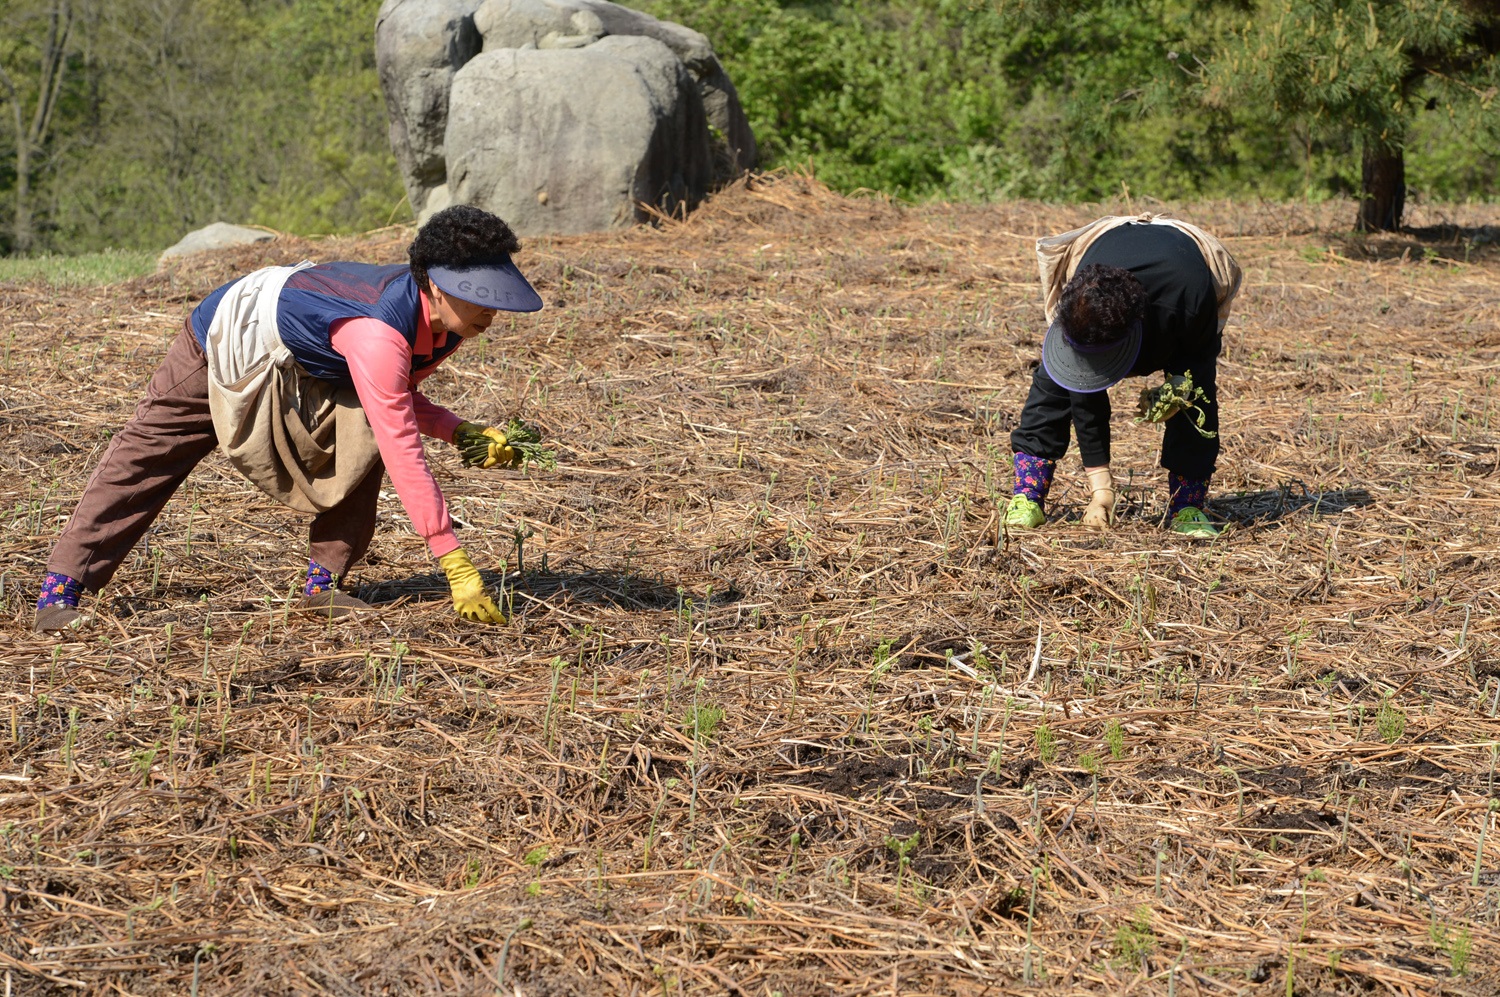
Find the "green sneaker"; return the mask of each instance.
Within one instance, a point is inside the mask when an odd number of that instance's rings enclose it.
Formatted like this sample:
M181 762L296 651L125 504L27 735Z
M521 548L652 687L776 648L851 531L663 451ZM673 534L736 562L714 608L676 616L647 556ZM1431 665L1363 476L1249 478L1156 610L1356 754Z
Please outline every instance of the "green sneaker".
M1170 526L1172 532L1194 539L1214 539L1220 535L1220 530L1209 519L1201 509L1194 507L1186 507L1173 516Z
M1021 494L1013 494L1004 514L1004 523L1009 529L1033 530L1042 525L1046 520L1042 507L1034 501Z

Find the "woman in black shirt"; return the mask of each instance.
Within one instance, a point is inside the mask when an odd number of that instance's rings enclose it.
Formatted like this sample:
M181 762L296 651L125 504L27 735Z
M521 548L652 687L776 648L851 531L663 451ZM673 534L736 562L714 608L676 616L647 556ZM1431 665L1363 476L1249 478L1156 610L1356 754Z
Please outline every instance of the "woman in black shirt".
M1071 423L1094 495L1083 522L1095 528L1107 528L1114 499L1110 469L1110 402L1106 389L1124 378L1163 371L1168 375L1190 375L1194 386L1203 390L1201 433L1195 416L1180 412L1167 419L1160 463L1168 472L1170 529L1186 536L1212 538L1219 533L1202 510L1219 451L1216 366L1222 343L1214 276L1194 239L1170 224L1125 223L1104 232L1085 250L1076 272L1062 292L1018 427L1010 436L1015 457L1015 492L1006 511L1007 527L1032 530L1046 521L1043 508L1057 462L1066 453Z

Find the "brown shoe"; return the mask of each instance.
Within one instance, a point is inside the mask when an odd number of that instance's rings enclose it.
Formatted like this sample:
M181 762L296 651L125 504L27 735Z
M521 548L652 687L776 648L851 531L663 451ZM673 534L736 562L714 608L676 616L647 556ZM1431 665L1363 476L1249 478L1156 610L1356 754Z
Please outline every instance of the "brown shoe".
M34 624L34 632L41 633L61 632L76 629L85 621L85 614L78 608L59 603L37 609Z
M297 611L322 614L330 618L342 618L357 612L374 610L373 606L357 598L336 589L333 589L310 596L305 596L293 606Z

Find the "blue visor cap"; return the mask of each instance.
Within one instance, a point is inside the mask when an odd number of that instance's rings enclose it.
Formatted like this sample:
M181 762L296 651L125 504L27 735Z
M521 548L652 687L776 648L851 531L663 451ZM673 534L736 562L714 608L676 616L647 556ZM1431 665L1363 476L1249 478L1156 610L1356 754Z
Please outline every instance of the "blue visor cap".
M436 266L428 268L428 279L446 294L485 308L517 312L535 312L543 307L542 299L514 264L507 258L504 262L480 265L461 269Z

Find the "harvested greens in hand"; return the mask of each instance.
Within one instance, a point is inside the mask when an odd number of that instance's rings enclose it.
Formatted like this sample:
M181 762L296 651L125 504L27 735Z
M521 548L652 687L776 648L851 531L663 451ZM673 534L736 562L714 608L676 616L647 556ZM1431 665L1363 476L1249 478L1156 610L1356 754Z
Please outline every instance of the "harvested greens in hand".
M1163 385L1155 389L1147 388L1141 391L1137 412L1138 421L1162 423L1184 410L1190 414L1189 422L1203 437L1212 438L1218 433L1204 428L1206 414L1199 404L1210 400L1202 388L1193 386L1191 373L1180 375L1169 375Z
M541 434L513 416L502 429L506 442L518 455L518 466L524 468L533 464L544 470L556 469L556 451L541 446ZM455 439L463 464L470 467L479 466L488 458L490 445L496 441L480 433L463 432Z

